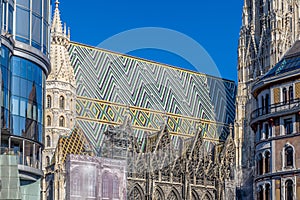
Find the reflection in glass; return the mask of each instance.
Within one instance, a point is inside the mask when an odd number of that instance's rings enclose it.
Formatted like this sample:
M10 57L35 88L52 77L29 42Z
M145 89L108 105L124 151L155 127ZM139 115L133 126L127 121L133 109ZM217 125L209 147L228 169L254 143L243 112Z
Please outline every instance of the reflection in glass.
M35 64L27 60L17 57L13 57L12 60L13 65L12 66L12 104L11 109L13 116L12 121L11 128L14 134L33 140L37 140L41 142L43 131L43 88L40 86L43 86L45 77L43 71Z

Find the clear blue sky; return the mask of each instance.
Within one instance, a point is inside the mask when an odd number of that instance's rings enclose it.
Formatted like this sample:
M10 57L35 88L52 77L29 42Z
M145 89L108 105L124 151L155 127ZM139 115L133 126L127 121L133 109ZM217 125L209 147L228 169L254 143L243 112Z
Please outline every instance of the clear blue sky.
M171 29L187 35L195 40L205 48L216 64L223 78L237 81L237 49L243 1L230 0L226 1L217 0L213 1L196 0L190 1L150 0L152 1L131 0L127 1L97 0L84 1L60 0L60 8L62 21L67 23L71 30L71 40L89 45L96 46L107 38L124 31L136 28L147 27L159 27ZM194 69L187 61L171 53L160 50L147 49L130 52L130 54L136 56L189 69Z

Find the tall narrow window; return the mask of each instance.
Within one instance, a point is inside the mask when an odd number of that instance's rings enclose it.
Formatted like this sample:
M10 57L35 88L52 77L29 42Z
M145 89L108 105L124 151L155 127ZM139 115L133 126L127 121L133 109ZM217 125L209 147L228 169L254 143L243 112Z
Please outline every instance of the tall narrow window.
M107 173L104 173L102 180L102 197L107 198L109 197L109 178Z
M49 166L50 164L50 160L49 156L46 156L46 166Z
M265 187L265 200L271 200L271 199L270 196L271 198L270 191L270 184L266 184Z
M269 125L267 123L263 126L266 126L264 127L265 131L265 139L268 139L269 137Z
M285 134L288 134L286 135L291 134L293 133L293 122L292 118L287 118L289 119L284 119L284 128Z
M269 94L266 94L265 101L265 113L268 114L269 112Z
M59 101L59 105L60 109L64 109L65 107L65 98L62 96L60 96Z
M119 198L119 181L117 176L115 176L113 180L113 198Z
M51 126L51 117L49 116L47 116L47 126Z
M286 198L284 199L288 200L292 200L294 199L293 196L293 192L294 194L293 189L293 182L291 180L287 180L289 181L286 181L285 186L285 194Z
M51 96L49 94L47 97L47 108L51 108Z
M286 88L283 88L282 93L283 100L283 104L286 104L287 102L287 92Z
M59 119L59 125L60 127L64 127L65 125L65 120L63 116L62 115Z
M290 103L293 102L294 98L294 95L293 86L290 86L289 89L289 101Z
M263 192L263 187L261 186L259 186L257 195L257 199L259 200L263 200L263 196L265 196L263 194L264 190Z
M47 136L46 137L46 146L49 147L51 146L51 139L49 135Z
M286 148L285 151L285 159L286 167L293 167L293 155L294 151L293 153L293 148L290 146Z
M265 101L263 96L262 95L261 100L262 107L261 110L262 114L266 113L265 112Z
M268 150L265 154L265 173L269 173L270 171L270 166L271 168L270 163L271 165L270 158L271 156L269 151Z
M262 15L264 11L264 5L263 0L260 0L259 7L260 5L260 14Z
M257 160L257 173L258 175L262 175L263 167L263 161L262 154L259 154Z

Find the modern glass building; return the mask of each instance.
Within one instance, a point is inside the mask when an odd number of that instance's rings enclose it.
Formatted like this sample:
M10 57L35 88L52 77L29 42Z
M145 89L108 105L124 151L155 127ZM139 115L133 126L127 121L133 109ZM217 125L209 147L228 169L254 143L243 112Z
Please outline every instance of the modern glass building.
M0 0L0 21L1 25L0 48L1 55L0 60L1 65L0 72L1 90L0 101L1 107L0 112L1 120L0 145L1 149L0 154L0 199L40 199L40 179L43 174L41 166L41 155L43 147L44 121L44 105L45 83L46 77L50 72L49 49L50 42L49 40L50 0L8 0L4 1Z

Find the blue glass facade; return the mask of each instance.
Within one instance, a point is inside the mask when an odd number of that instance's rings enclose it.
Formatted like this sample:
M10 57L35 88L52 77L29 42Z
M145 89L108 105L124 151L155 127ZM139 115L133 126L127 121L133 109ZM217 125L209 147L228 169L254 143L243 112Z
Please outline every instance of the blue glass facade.
M4 46L2 46L1 51L1 77L2 75L1 83L2 87L1 88L1 94L2 98L0 99L1 105L1 116L2 128L7 129L11 128L10 127L10 86L11 78L10 61L11 53L9 49Z
M33 140L38 141L42 143L43 135L43 117L45 76L44 72L34 63L22 58L13 56L11 59L11 75L12 73L11 80L11 110L12 120L11 129L13 134L16 135Z
M17 0L15 1L10 0L3 2L2 11L3 15L2 24L2 30L9 33L13 35L15 40L20 42L25 43L43 52L43 54L48 55L49 53L49 23L50 19L49 14L50 4L50 0ZM16 23L13 27L13 19L14 8L15 6L15 10ZM15 26L15 30L13 29Z
M9 49L3 45L1 47L1 86L1 111L2 133L1 140L2 151L7 148L14 154L18 156L18 164L24 165L39 169L41 168L41 151L43 139L44 127L44 118L43 120L45 81L46 77L44 71L36 64L26 59L12 55Z

